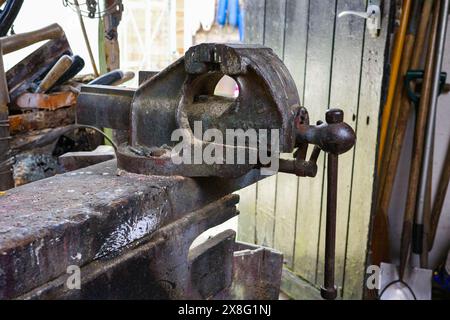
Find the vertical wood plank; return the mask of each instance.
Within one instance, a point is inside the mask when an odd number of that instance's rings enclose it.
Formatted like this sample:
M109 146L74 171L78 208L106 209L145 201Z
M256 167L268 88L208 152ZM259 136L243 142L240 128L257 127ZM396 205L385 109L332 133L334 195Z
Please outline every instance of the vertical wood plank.
M304 99L305 78L306 60L307 41L308 33L309 5L310 0L288 0L286 4L286 17L284 57L284 61L295 81L302 104Z
M283 252L285 265L291 269L293 266L293 260L295 237L295 227L297 203L298 178L292 174L279 173L277 178L276 199L275 222L274 248L282 252ZM293 158L290 154L288 158Z
M380 36L372 39L366 32L362 66L360 98L356 129L358 139L354 151L354 163L349 222L349 232L348 236L344 278L344 299L361 299L363 294L366 260L368 249L370 223L373 210L373 196L376 167L376 156L380 113L382 101L384 69L388 58L386 54L389 38L389 18L391 6L395 5L395 0L384 1L383 22Z
M309 0L287 0L286 5L286 15L284 53L284 61L295 82L302 102L303 101L304 83L306 60L306 53L308 22L308 14ZM277 180L276 199L274 244L275 248L283 253L286 266L293 270L293 262L295 242L295 229L297 214L298 179L295 175L279 173ZM286 155L287 158L292 158L292 155Z
M256 232L257 244L274 247L275 215L276 198L277 174L263 180L257 184L256 226ZM276 1L266 1L265 22L264 45L273 49L276 54L283 59L284 45L285 15L286 9L286 0L278 0Z
M355 129L359 97L359 89L361 70L361 64L365 27L365 21L355 16L349 16L336 20L332 74L330 96L330 107L337 107L343 110L345 116L344 120ZM336 232L336 266L335 281L338 288L342 288L344 269L350 199L353 165L353 152L348 152L339 156L338 187L337 219ZM322 285L324 273L325 223L326 211L326 193L327 187L325 178L324 194L322 208L322 219L318 269L317 270L317 283ZM347 10L363 12L366 8L365 1L337 0L337 13ZM340 297L342 292L338 290Z
M254 184L236 192L240 195L240 200L238 206L239 214L238 219L238 223L237 238L239 241L253 244L256 243L256 184Z
M336 0L322 0L320 1L310 1L309 10L309 23L306 70L304 106L309 110L310 120L314 122L323 118L329 102L329 95L334 24ZM320 226L320 218L322 199L324 160L322 155L318 161L318 175L312 179L299 179L297 232L295 247L295 258L294 271L312 283L316 283L316 269L317 263Z
M250 44L264 44L265 16L265 8L266 0L246 0L244 3L244 23L245 27L244 32L244 42Z
M237 237L239 241L251 243L256 243L256 207L257 187L256 183L238 192L240 196L239 209L238 228ZM250 44L263 44L264 40L265 20L264 21L265 13L265 0L248 0L245 2L244 15L245 23L244 42Z

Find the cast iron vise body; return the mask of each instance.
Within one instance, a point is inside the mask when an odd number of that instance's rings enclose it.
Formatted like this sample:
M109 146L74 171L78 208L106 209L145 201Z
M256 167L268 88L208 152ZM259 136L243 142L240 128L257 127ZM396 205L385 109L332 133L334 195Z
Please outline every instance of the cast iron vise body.
M163 175L178 175L192 177L218 177L228 179L238 178L255 169L265 169L271 165L262 161L259 151L264 148L270 156L277 156L281 153L294 153L294 157L289 160L276 158L279 162L278 171L295 174L302 177L314 177L317 172L316 162L321 150L328 153L328 169L325 283L321 293L324 298L335 299L337 292L334 283L334 258L336 215L338 155L352 149L356 139L353 129L343 121L343 111L331 108L326 114L326 121L310 125L307 110L301 105L295 83L285 65L269 48L253 45L202 44L189 49L184 56L162 71L142 82L137 90L99 86L87 86L82 88L77 107L78 123L121 130L128 132L128 139L121 141L117 149L118 166L127 171L140 174ZM209 147L235 155L244 151L246 163L229 163L222 161L209 163L194 160L195 147L202 151ZM247 140L240 144L235 140L231 143L204 137L208 129L213 129L216 134L226 137L228 129L257 132L257 144L253 145ZM226 75L234 79L240 91L236 99L215 95L216 84ZM192 161L182 162L174 160L189 149L177 150L178 140L171 135L176 131L192 150ZM277 148L274 148L272 129L278 131ZM310 157L306 159L309 144L315 145ZM257 154L255 163L250 161L251 154Z

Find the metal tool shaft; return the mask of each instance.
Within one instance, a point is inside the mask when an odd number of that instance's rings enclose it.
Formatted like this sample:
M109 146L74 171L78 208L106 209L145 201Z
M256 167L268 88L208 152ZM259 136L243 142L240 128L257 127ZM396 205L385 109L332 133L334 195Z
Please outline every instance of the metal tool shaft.
M321 290L321 294L324 299L335 299L337 296L337 290L335 284L335 255L336 233L336 222L337 200L337 188L338 166L338 154L329 153L328 156L327 183L328 192L327 193L326 227L325 261L324 285Z
M335 258L336 236L337 204L338 172L338 158L339 154L346 152L354 145L355 141L354 131L349 132L343 129L347 126L344 122L344 114L342 110L338 109L329 109L326 114L326 121L329 126L335 128L334 132L340 137L337 141L341 141L332 148L328 148L328 157L327 180L327 197L326 224L325 263L324 284L321 289L321 295L324 299L333 300L337 298L337 289L335 285ZM336 139L329 139L332 141Z

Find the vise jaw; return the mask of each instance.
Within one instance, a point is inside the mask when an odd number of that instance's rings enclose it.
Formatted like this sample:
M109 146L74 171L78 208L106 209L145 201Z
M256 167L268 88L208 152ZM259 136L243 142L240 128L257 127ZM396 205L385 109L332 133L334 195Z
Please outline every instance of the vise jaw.
M205 148L213 143L215 148L223 148L224 154L229 153L235 154L243 149L247 156L260 146L259 134L261 129L265 133L274 129L278 130L277 152L291 153L294 149L296 137L294 123L294 119L300 104L296 86L286 67L271 49L260 46L213 44L202 44L192 48L181 58L165 69L146 81L135 91L98 86L87 86L82 89L77 105L78 123L129 130L129 138L127 142L119 146L117 152L118 166L127 171L143 174L168 175L178 175L196 177L214 176L227 178L238 177L261 165L259 159L254 163L216 163L208 164L195 162L175 164L173 148L180 142L170 139L176 130L194 147ZM218 130L225 139L228 130L255 130L257 134L257 145L250 145L247 140L244 145L232 145L222 142L202 140L203 134L210 129ZM226 75L234 79L239 89L239 95L235 98L214 95L216 84ZM201 123L201 133L195 132L195 125ZM271 153L270 136L265 147Z
M252 45L202 44L189 49L185 55L168 67L142 83L137 90L95 86L83 87L77 103L77 121L82 124L128 131L128 139L119 145L116 150L118 167L127 171L141 174L164 175L178 175L190 177L214 177L241 180L243 187L254 182L245 178L256 169L262 172L272 166L274 158L278 163L275 171L290 173L303 177L314 177L317 172L316 161L321 151L328 152L327 207L324 287L320 290L325 299L336 299L337 292L334 282L334 266L336 217L338 155L352 149L356 139L353 129L343 121L343 112L338 109L331 109L326 113L326 123L320 121L315 125L310 125L307 110L301 106L295 83L283 62L269 48ZM225 75L234 79L238 87L239 95L234 98L220 96L215 94L216 85ZM206 150L214 150L215 160L207 162L202 156ZM279 159L280 153L291 153L296 149L294 157L290 159ZM315 145L308 161L306 158L309 144ZM236 158L240 154L245 161L223 161ZM233 139L224 141L223 136L228 138L230 130L234 133ZM243 133L243 139L235 139L237 132ZM200 160L195 156L200 153ZM180 138L183 142L180 149Z

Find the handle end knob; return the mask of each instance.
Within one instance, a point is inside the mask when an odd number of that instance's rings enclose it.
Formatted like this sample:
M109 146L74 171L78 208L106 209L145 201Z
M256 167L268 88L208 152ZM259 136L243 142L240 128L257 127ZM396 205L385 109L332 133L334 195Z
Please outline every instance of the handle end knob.
M343 110L335 108L331 108L333 109L329 109L326 113L326 121L328 124L332 124L341 123L344 121L344 114Z
M321 295L322 298L326 300L335 300L337 297L337 290L336 286L331 287L333 288L329 288L321 287L320 291Z

